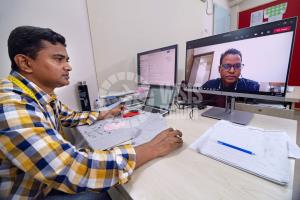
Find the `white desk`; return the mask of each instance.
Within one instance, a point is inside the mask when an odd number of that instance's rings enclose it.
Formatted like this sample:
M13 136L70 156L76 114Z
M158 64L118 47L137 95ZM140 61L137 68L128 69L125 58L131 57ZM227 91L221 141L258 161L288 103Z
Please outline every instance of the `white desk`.
M248 200L246 199L265 200L269 199L278 200L292 199L294 161L291 161L293 166L291 180L287 187L281 186L219 162L198 153L187 147L210 127L218 121L216 120L199 116L195 109L194 115L194 119L190 120L188 116L189 110L179 110L171 113L167 118L168 124L172 127L183 131L184 146L178 150L165 157L154 160L137 169L128 183L119 187L121 192L130 199L128 195L133 199L138 200L185 200L208 199L212 200L216 199L229 200L239 199ZM284 129L291 137L294 142L296 139L297 121L286 119L255 114L249 125L269 129Z

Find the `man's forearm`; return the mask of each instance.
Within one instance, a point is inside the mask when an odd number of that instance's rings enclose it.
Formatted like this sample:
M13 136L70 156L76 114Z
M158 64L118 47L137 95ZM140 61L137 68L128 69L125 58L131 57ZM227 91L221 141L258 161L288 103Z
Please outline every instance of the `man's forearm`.
M109 111L101 111L97 119L98 120L102 120L110 116L111 114L111 112Z
M145 144L135 147L136 157L136 167L134 168L137 168L144 164L145 163L157 157L159 157L158 156L155 150L150 143L145 143Z
M111 117L120 115L124 109L124 105L122 104L121 104L116 107L110 110L106 111L104 111L100 112L100 113L97 119L100 120L101 120Z

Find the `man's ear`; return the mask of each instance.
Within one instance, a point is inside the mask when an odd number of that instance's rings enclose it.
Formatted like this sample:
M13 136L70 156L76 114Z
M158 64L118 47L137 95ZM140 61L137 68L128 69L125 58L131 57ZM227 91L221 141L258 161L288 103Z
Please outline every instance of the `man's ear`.
M219 65L218 70L220 74L221 66L222 65Z
M20 71L22 71L28 73L32 73L32 68L30 64L30 59L29 57L22 54L17 54L14 58L14 60L18 67Z

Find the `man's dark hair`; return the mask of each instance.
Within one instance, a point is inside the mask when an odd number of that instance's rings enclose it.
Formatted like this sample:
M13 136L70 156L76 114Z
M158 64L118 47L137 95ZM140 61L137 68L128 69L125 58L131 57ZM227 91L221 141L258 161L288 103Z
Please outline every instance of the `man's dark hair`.
M42 41L47 41L54 45L57 43L59 43L66 47L65 38L61 35L48 28L44 28L29 26L20 26L16 28L10 33L8 40L8 51L11 62L11 68L14 70L18 70L18 67L14 60L14 57L18 54L22 54L34 59L36 58L37 54L40 50L44 48L43 45Z
M222 65L222 62L225 56L231 54L235 55L239 55L241 59L242 62L242 55L240 51L236 49L232 48L230 49L229 49L222 54L220 58L220 65Z

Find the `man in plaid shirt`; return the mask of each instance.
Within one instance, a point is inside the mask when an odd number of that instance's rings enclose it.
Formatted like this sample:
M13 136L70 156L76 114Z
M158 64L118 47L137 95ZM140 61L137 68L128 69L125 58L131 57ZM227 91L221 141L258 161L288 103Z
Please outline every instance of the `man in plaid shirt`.
M163 156L182 146L181 132L170 129L163 131L149 142L134 148L130 145L119 146L107 151L84 149L77 149L65 139L61 131L61 126L70 127L86 124L91 124L96 121L120 114L124 107L120 106L105 112L76 112L71 110L57 99L54 93L55 88L64 86L69 84L69 74L71 70L64 37L50 29L27 26L21 26L12 31L8 40L8 48L12 71L8 77L0 80L0 199L74 199L78 198L85 199L111 199L106 191L111 187L117 184L122 184L128 181L134 169L148 161L158 157Z

